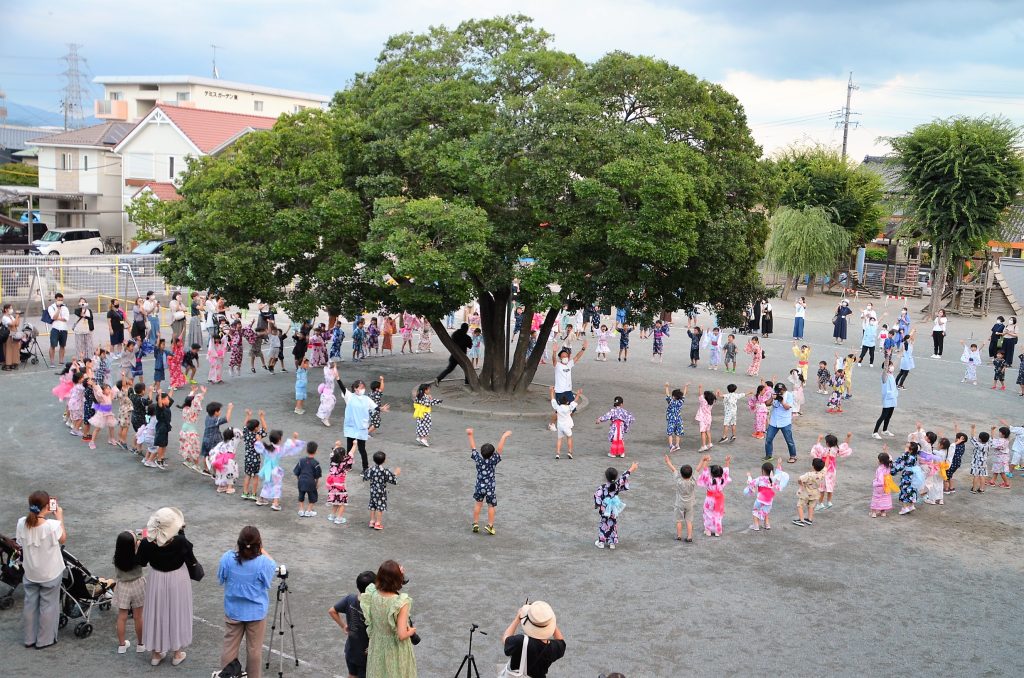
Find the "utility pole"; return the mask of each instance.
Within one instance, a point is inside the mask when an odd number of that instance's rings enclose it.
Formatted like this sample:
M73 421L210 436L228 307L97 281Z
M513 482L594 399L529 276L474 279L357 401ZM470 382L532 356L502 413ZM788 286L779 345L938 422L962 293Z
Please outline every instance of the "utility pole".
M860 114L851 111L851 106L852 92L860 88L854 84L852 77L852 72L850 72L848 81L845 106L840 112L841 122L836 123L836 127L842 126L843 130L842 153L842 157L845 161L847 154L849 129L851 125L855 128L859 126L859 122L851 122L850 116Z
M213 51L212 72L212 77L215 79L219 79L220 77L217 65L217 50L221 47L214 44L210 44Z
M86 63L85 59L79 55L80 44L68 43L68 53L61 58L67 65L66 69L61 75L66 79L61 103L64 116L64 129L81 126L85 116L83 105L83 98L89 87L81 66Z

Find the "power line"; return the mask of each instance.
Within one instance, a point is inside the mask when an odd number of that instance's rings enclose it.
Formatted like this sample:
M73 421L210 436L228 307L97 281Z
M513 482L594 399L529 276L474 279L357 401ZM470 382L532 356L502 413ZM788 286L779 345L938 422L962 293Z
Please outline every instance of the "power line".
M845 160L847 156L848 142L848 135L851 124L855 127L859 127L859 122L851 122L850 115L859 115L859 113L851 111L852 92L859 87L853 83L851 70L848 81L846 99L846 105L836 114L835 118L842 118L841 122L836 122L836 128L842 127L843 131L843 135L841 157Z

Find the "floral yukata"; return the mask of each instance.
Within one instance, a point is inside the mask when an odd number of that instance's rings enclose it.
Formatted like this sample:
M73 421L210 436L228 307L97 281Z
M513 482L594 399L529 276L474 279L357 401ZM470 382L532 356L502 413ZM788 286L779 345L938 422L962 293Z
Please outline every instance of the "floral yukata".
M617 521L624 506L618 497L619 493L629 489L628 483L630 474L628 470L622 473L618 479L611 483L604 483L597 489L594 495L595 508L599 511L600 521L598 531L598 543L612 545L618 544Z

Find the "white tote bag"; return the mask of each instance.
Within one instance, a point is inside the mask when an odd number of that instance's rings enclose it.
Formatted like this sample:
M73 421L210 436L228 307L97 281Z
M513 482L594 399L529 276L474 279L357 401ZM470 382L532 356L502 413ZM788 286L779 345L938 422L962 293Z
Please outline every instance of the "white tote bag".
M523 635L524 639L522 645L522 649L517 670L511 669L511 660L508 661L498 674L496 678L522 678L526 676L526 661L529 636Z

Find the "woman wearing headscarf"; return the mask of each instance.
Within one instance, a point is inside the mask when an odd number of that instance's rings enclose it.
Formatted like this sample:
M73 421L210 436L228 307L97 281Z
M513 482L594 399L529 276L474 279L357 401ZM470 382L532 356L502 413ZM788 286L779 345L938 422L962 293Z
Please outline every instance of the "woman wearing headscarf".
M66 540L62 508L51 501L50 495L43 491L35 491L28 497L28 515L19 519L16 529L16 541L21 548L24 573L23 583L25 594L23 614L25 647L46 648L56 643L60 613L60 586L65 567L60 547Z
M168 653L173 653L172 663L175 667L186 659L184 648L191 644L193 605L189 566L196 566L193 547L184 534L184 516L178 508L166 507L156 511L148 520L146 538L140 545L138 550L139 564L152 568L146 584L143 630L143 643L152 653L151 664L155 666L161 663Z

